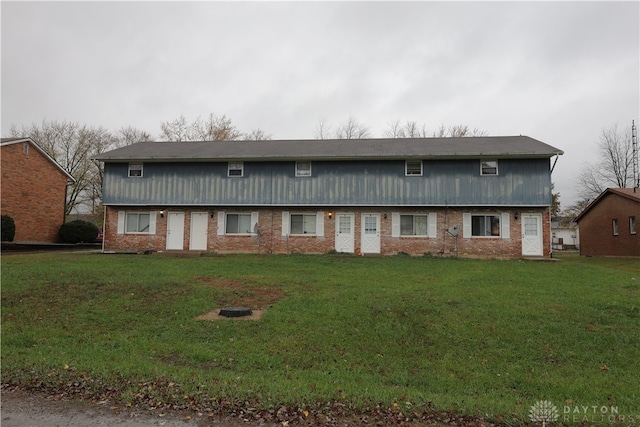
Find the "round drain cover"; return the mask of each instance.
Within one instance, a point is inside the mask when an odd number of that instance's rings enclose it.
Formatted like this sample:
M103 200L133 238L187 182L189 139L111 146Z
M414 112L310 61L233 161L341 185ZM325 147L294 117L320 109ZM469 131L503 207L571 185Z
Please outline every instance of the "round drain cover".
M241 317L248 316L252 314L252 309L245 307L226 307L219 310L219 315L226 317Z

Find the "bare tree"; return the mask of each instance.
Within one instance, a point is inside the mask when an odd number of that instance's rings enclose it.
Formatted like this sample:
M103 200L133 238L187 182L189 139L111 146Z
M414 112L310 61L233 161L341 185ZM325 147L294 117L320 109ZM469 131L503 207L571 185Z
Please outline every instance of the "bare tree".
M199 116L191 125L191 131L190 140L210 141L233 140L237 140L242 137L242 133L232 124L231 120L224 115L219 117L211 113L204 121Z
M321 118L318 122L314 131L314 138L317 139L329 139L330 137L330 130L331 130L330 126L327 121L326 118Z
M168 141L220 141L243 140L268 140L272 136L259 129L254 129L248 133L244 133L239 130L226 115L218 116L211 113L206 119L202 119L199 115L194 121L189 122L184 115L180 115L176 120L161 122L161 138Z
M423 138L428 136L428 132L423 124L420 127L416 121L407 121L402 125L399 120L395 121L390 123L388 129L383 132L383 136L390 138Z
M243 140L254 141L260 141L269 140L271 139L271 135L266 133L260 129L253 129L253 130L247 133L243 134L242 138Z
M421 138L434 137L438 138L453 137L469 137L486 136L488 132L476 128L472 129L467 125L460 124L447 127L443 124L433 131L429 131L424 124L420 125L415 121L406 121L403 125L399 120L389 123L388 129L384 131L384 136L390 138Z
M185 116L181 114L178 118L172 121L161 122L160 126L162 131L161 135L161 139L169 141L174 141L178 142L191 140L190 125L189 125Z
M147 132L143 130L138 129L130 126L120 128L114 135L115 141L115 148L121 147L144 141L153 141L152 135Z
M360 123L353 117L349 117L349 119L338 127L335 134L336 138L341 139L358 139L365 138L369 137L370 133L369 128L365 126Z
M90 158L114 145L115 139L104 127L90 127L74 122L43 121L40 125L35 123L19 128L13 125L10 129L10 136L17 137L29 137L33 140L67 172L77 180L68 190L65 211L66 216L74 210L82 210L82 206L94 212L99 204L101 196L101 180L97 181L101 175L100 167Z
M609 187L622 188L633 185L633 150L631 134L631 128L621 129L615 124L609 128L603 130L596 145L599 161L592 163L586 163L577 178L580 198L592 200Z

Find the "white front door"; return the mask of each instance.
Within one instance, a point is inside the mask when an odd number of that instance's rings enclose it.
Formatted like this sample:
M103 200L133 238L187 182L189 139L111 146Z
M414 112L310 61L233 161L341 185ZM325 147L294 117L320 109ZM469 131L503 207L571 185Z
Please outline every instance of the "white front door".
M361 253L380 253L380 214L362 214L361 219L362 224L361 237Z
M543 254L542 217L541 214L522 214L522 256L542 256Z
M184 212L172 212L168 213L167 226L167 239L166 250L183 250L184 240Z
M191 215L190 242L190 250L206 250L207 248L208 219L208 214L205 212L193 212Z
M355 236L354 229L355 215L352 213L338 213L336 216L336 224L335 247L336 252L353 253L354 251L354 240Z

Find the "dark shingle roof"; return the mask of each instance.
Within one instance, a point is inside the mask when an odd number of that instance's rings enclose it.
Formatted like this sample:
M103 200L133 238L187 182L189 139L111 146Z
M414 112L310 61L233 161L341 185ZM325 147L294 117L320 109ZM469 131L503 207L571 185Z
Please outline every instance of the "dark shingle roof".
M214 160L218 161L237 160L255 161L264 160L292 160L296 159L321 160L380 159L429 158L516 157L548 157L564 154L561 150L529 137L523 136L503 136L499 137L431 138L396 139L298 140L232 141L180 142L141 142L97 155L95 159L107 162L138 161L203 161Z

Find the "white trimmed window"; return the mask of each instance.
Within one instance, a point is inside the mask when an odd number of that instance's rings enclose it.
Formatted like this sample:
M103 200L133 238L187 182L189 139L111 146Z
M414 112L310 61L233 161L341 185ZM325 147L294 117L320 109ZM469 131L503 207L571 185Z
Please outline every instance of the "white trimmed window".
M295 176L298 177L310 177L311 175L311 162L296 162L295 167Z
M282 236L294 235L301 236L307 236L324 237L324 230L325 212L307 213L291 213L283 210L282 215Z
M316 235L317 216L314 212L313 214L290 214L290 235Z
M613 231L613 235L615 236L619 235L619 228L618 219L613 219L612 221Z
M429 213L406 213L392 212L392 237L420 237L437 238L437 215L435 212Z
M142 177L143 175L143 164L141 163L138 163L134 164L129 164L128 171L128 177Z
M484 176L493 176L498 175L498 162L497 160L493 160L491 161L481 161L480 163L481 175Z
M471 237L500 237L501 233L500 215L471 215Z
M488 237L510 239L511 232L510 227L510 212L503 212L501 213L473 214L469 213L463 213L463 238Z
M156 221L157 211L140 211L136 212L118 211L118 219L117 234L156 234Z
M637 233L636 222L636 217L634 216L630 216L629 219L629 224L630 234L635 234Z
M126 233L148 233L150 224L150 213L132 213L130 212L126 214L126 225L125 229Z
M422 160L409 160L405 161L405 175L408 176L422 176L423 174L423 164Z
M239 214L231 213L226 214L225 229L226 234L252 234L252 228L251 213L243 213Z
M243 213L228 213L224 211L219 211L217 219L217 235L222 236L226 234L235 235L249 235L258 233L258 228L259 212Z
M244 166L243 162L229 162L228 165L228 177L243 177Z
M428 236L428 215L408 215L400 214L400 236Z

